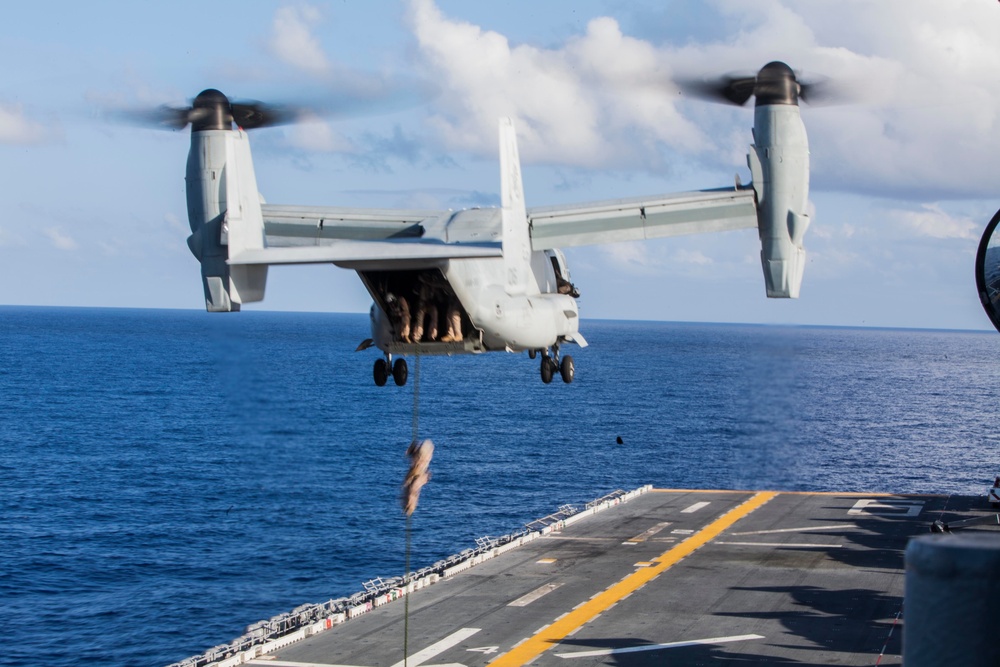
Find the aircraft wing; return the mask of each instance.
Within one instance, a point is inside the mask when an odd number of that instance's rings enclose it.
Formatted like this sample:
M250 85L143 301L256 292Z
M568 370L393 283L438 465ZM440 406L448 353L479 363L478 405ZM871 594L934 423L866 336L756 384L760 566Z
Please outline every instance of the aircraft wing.
M230 258L229 265L260 265L350 262L386 260L431 260L452 258L501 256L500 243L446 243L436 239L423 239L426 222L449 216L450 212L431 210L376 209L265 205L261 207L266 241L266 247L245 250Z
M530 208L527 212L531 227L531 245L533 250L638 240L697 233L725 231L758 227L757 209L754 189L748 186L715 190L698 191L664 196L611 200L586 204Z

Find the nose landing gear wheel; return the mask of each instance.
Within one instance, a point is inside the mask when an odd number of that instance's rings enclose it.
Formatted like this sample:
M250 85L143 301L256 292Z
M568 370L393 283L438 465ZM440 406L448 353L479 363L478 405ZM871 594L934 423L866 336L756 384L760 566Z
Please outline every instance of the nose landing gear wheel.
M383 357L375 360L373 371L373 375L376 386L385 386L389 375L389 367L387 361Z
M568 384L573 381L575 374L575 369L573 360L571 356L565 355L562 359L560 366L560 373L563 381Z
M408 377L408 368L406 362L403 358L397 358L392 367L392 374L394 381L397 386L404 386Z

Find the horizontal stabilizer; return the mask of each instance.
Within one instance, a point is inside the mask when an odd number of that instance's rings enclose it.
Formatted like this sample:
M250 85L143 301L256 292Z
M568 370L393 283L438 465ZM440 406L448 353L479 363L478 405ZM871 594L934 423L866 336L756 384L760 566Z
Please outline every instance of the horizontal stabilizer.
M397 241L334 241L328 245L268 248L245 251L229 259L229 265L261 265L354 262L388 260L436 260L458 258L501 257L500 243L472 244L455 244Z

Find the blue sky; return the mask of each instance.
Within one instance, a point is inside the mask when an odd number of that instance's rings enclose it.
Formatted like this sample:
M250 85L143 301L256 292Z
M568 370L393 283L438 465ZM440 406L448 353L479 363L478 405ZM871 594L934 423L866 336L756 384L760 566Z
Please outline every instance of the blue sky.
M498 203L496 117L510 114L519 130L528 204L543 205L719 187L749 177L745 162L753 111L684 99L661 80L756 69L771 59L852 84L862 101L848 106L802 108L811 146L813 222L805 240L808 259L800 300L766 300L755 230L568 250L583 317L599 318L989 329L974 291L973 262L979 235L998 206L1000 84L1000 4L983 0L785 0L693 2L621 1L468 3L451 0L281 3L275 2L78 3L41 1L7 6L0 42L0 304L202 308L198 265L187 249L184 186L188 134L146 130L103 122L101 109L183 102L211 86L238 98L328 98L360 76L404 91L376 115L365 114L255 132L252 138L259 188L269 203L457 208ZM332 266L273 268L265 301L248 309L366 312L370 300L355 275ZM436 95L417 94L420 82L433 82Z

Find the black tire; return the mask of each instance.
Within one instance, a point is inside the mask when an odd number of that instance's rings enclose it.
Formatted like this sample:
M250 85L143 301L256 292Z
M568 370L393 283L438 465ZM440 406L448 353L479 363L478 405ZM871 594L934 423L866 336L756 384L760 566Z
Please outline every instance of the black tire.
M406 384L408 376L408 366L404 358L398 358L394 363L392 369L392 374L394 381L397 386L403 386Z
M529 349L528 352L529 359L533 360L536 358L537 354L537 350L533 349Z
M542 356L540 370L542 382L548 385L552 381L556 364L547 356Z
M375 361L373 371L374 382L378 386L385 386L387 382L389 374L389 370L388 365L385 359L380 358Z
M567 384L571 383L573 381L575 374L575 368L573 358L566 354L562 359L560 369L560 373L563 381Z

